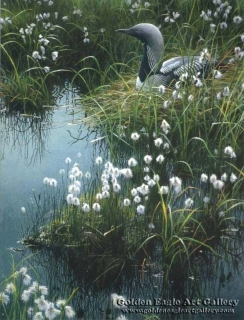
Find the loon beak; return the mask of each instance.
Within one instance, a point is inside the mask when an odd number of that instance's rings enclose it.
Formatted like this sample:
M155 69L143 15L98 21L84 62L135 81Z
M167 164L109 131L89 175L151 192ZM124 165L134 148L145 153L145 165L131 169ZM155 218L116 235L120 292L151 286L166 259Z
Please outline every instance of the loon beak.
M128 34L129 29L120 29L116 30L116 32L124 33Z
M118 32L126 34L131 36L134 37L138 38L140 40L142 39L139 37L140 33L140 29L132 27L133 28L123 29L119 29L115 31Z

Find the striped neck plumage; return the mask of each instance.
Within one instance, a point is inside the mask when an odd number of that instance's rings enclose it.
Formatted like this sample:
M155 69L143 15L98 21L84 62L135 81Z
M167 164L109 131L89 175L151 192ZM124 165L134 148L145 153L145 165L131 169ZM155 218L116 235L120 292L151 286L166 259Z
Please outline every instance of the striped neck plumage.
M163 46L161 44L153 48L147 44L144 44L143 55L139 71L139 77L141 82L144 82L148 76L152 75L156 73L159 67L159 63L162 57L161 58Z

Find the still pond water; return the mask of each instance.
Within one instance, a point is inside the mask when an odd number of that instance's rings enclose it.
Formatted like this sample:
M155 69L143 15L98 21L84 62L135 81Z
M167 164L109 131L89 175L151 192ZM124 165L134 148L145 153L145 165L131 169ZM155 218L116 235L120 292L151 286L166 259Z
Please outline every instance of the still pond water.
M83 154L80 161L82 172L90 171L98 152L91 141L96 138L96 134L88 132L84 127L71 125L77 108L73 102L75 91L67 89L63 91L61 97L56 101L57 105L49 111L43 119L29 117L18 114L12 115L5 113L0 114L0 271L1 281L10 275L14 258L15 263L25 259L33 252L25 250L21 251L11 250L17 248L23 249L18 242L21 238L21 230L26 222L25 217L20 208L25 207L33 201L34 194L41 194L45 187L42 182L44 177L51 177L59 180L59 170L66 167L65 160L68 156L76 163L78 153ZM240 264L235 269L233 261L211 260L216 262L216 266L206 264L206 260L201 259L197 271L197 277L182 284L175 279L171 279L171 282L167 288L163 286L160 265L146 267L142 272L140 266L134 267L117 279L106 277L92 285L91 272L88 272L86 262L82 263L78 260L67 257L66 253L42 251L36 253L28 260L42 278L42 282L47 283L53 295L62 296L68 295L74 288L79 287L79 292L72 303L77 313L77 319L97 320L108 319L114 319L122 314L122 310L111 310L110 294L115 292L128 298L152 300L161 297L168 299L172 302L176 299L183 301L186 296L193 300L200 296L204 298L200 302L205 306L203 302L205 298L210 298L213 302L220 303L218 297L229 300L239 300L238 304L234 309L235 313L226 315L220 314L206 314L192 315L183 319L220 319L238 320L243 319L244 311L244 263ZM181 319L180 316L156 314L161 319ZM145 315L125 315L129 319L145 319ZM242 246L239 246L237 254L242 254ZM81 137L85 138L77 141L72 137ZM232 277L226 277L229 273ZM148 317L154 315L148 313ZM80 112L79 117L84 115Z

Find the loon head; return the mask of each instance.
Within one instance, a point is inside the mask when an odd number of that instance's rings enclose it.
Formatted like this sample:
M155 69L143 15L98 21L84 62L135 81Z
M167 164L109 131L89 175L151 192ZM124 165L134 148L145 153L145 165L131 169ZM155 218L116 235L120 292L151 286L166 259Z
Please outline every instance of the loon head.
M115 31L123 33L134 37L140 40L144 45L144 52L139 72L139 77L141 82L144 82L147 76L153 73L155 73L158 67L158 64L162 58L163 48L163 38L161 33L157 27L151 24L147 23L140 23L128 29L119 29Z
M138 39L143 43L150 46L150 47L159 46L163 47L163 39L162 35L157 27L151 24L147 23L140 23L128 29L119 29L115 31L119 32L124 33L132 36L137 38Z

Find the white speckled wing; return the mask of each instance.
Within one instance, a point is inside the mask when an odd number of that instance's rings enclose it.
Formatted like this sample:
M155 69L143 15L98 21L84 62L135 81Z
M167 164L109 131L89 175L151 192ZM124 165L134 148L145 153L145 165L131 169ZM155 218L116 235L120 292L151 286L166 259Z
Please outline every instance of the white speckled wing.
M160 70L161 73L168 73L173 71L177 69L182 63L182 58L180 57L176 57L171 59L170 59L164 62L163 62L162 66Z
M200 62L200 57L198 56L194 56L190 57L184 56L186 57L175 57L164 62L160 70L160 73L168 77L170 73L173 80L174 77L179 77L183 74L187 72L188 72L189 75L195 75L199 72L205 72L205 70L210 70L208 69L212 67L210 66L215 64L215 60L210 61L206 60L202 62Z

